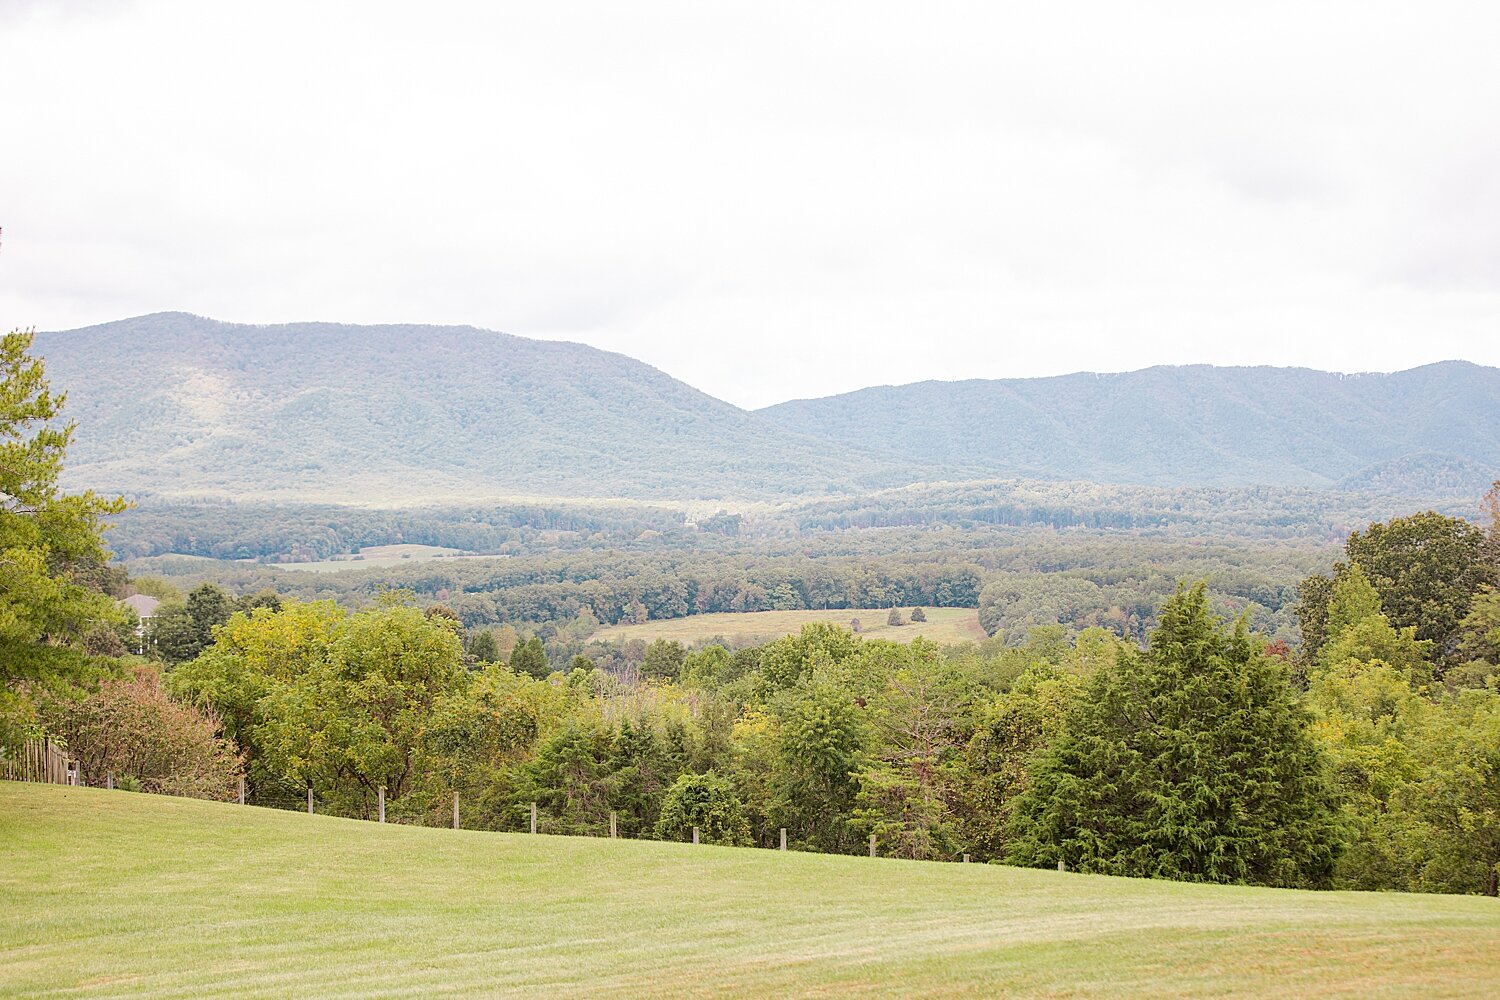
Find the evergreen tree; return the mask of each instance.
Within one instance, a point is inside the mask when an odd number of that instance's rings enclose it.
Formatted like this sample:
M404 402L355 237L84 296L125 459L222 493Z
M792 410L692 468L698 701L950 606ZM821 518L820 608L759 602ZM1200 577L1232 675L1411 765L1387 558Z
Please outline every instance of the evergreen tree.
M1094 675L1086 695L1072 709L1062 734L1032 762L1029 786L1017 801L1007 858L1022 865L1051 866L1061 860L1077 870L1121 875L1289 886L1327 885L1340 844L1325 775L1325 759L1309 736L1303 711L1294 700L1283 665L1264 654L1242 621L1229 630L1211 613L1202 583L1169 599L1145 652L1125 651Z
M493 663L499 660L498 648L492 632L487 628L474 634L469 647L469 654L478 663Z
M508 665L513 672L544 680L550 671L541 639L534 636L517 644L511 655Z
M643 676L675 681L680 674L686 655L686 651L682 644L674 640L656 639L647 648L642 668Z
M570 718L562 728L540 743L535 756L522 773L514 799L515 807L522 810L534 801L539 804L543 829L547 832L597 836L607 830L608 814L611 806L613 745L612 735L592 721Z
M618 813L619 834L626 837L649 836L654 829L660 810L662 796L678 773L654 727L647 721L635 726L628 719L621 722L614 744L611 780L611 800Z

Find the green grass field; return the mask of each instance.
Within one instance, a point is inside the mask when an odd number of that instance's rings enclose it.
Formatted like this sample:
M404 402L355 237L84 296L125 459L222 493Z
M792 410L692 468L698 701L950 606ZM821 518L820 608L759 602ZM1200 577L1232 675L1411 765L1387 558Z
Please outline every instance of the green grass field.
M659 638L676 640L686 645L721 637L738 646L760 644L798 632L804 624L817 621L833 622L847 627L854 618L860 619L863 637L907 642L920 636L943 645L985 640L986 636L979 623L977 610L958 608L925 608L928 622L895 626L886 625L889 609L850 609L823 611L804 610L706 614L604 628L591 637L603 641L639 639L649 642ZM908 617L912 608L902 608L903 615Z
M1500 977L1500 903L1485 898L1308 892L1176 884L975 865L924 863L670 844L410 828L131 793L0 782L0 995L21 997L524 996L1179 997L1494 997Z

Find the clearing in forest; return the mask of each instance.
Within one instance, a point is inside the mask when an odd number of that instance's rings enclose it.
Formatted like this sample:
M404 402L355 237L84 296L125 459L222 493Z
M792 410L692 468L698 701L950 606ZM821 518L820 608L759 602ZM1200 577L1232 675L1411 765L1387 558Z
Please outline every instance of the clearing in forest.
M986 636L974 608L924 608L928 621L895 626L887 624L890 608L872 609L804 610L706 614L603 628L590 638L602 641L640 639L648 642L661 638L675 640L689 646L697 642L721 638L736 647L760 644L799 632L803 625L813 622L831 622L848 628L854 618L861 622L860 635L867 637L908 643L919 636L942 645L984 640ZM909 619L913 608L898 608L903 618Z

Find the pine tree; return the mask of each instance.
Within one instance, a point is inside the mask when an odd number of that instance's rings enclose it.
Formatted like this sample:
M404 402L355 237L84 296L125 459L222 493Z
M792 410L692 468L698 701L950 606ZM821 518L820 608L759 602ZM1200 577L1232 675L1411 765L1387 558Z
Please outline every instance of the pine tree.
M518 674L527 675L543 680L549 675L549 667L541 640L537 637L532 637L522 642L518 643L512 653L508 664L511 670Z
M1202 583L1169 599L1145 652L1126 651L1096 674L1056 740L1032 762L1029 785L1016 804L1007 856L1013 863L1049 867L1060 860L1080 871L1198 881L1304 886L1327 885L1340 844L1324 773L1324 758L1308 734L1304 714L1292 694L1283 663L1265 655L1242 621L1229 630L1211 613Z
M495 641L493 633L487 629L483 629L474 634L470 642L469 653L477 663L493 663L499 660L498 646Z

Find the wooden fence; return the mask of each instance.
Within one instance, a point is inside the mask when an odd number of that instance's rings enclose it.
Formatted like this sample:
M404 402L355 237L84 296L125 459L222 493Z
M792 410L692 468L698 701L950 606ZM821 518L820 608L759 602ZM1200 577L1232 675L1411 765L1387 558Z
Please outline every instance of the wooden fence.
M0 749L0 777L11 780L73 785L79 784L78 763L48 739L27 740L13 756Z

